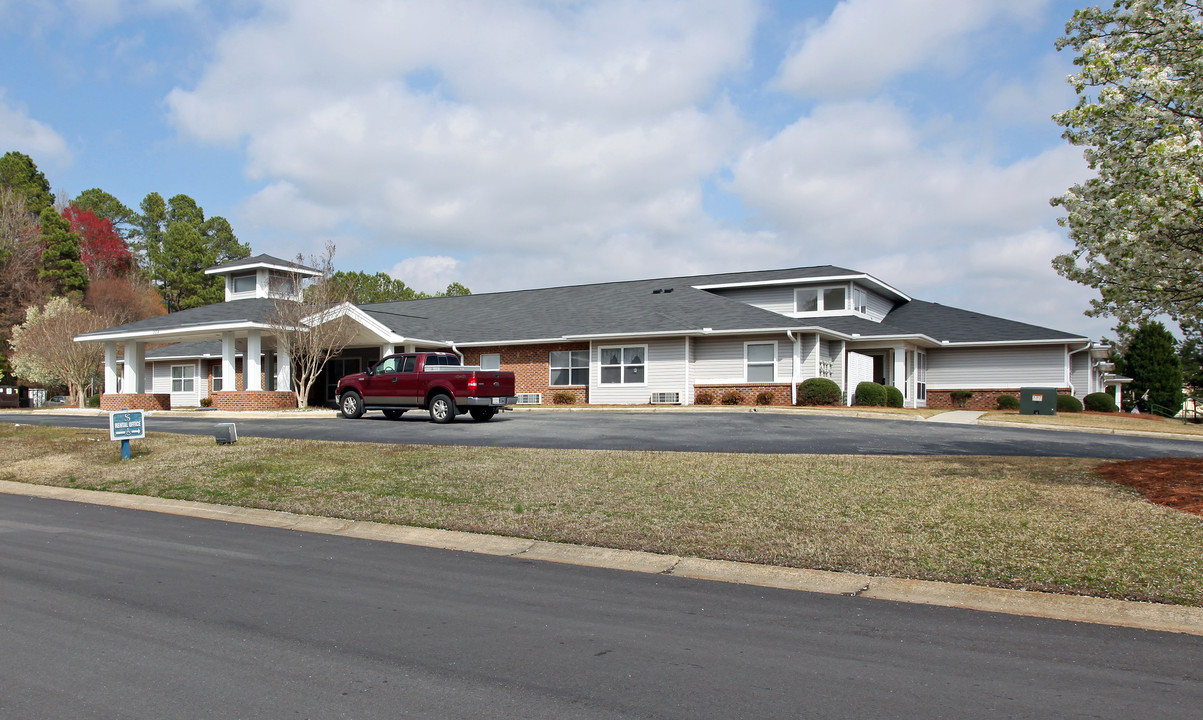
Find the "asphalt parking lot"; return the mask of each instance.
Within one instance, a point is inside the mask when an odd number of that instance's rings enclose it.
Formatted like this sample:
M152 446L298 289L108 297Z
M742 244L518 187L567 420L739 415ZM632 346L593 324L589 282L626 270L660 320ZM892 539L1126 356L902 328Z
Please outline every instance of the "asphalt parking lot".
M312 413L283 413L277 417L242 418L198 413L194 416L147 414L147 431L210 435L218 422L236 422L239 437L269 437L378 443L618 450L813 454L934 455L981 455L1114 458L1203 457L1203 441L1094 434L1040 429L948 424L910 420L893 420L759 412L571 412L537 411L507 412L484 424L463 416L447 426L432 423L425 412L411 412L393 422L374 411L355 421L342 418L331 410ZM0 422L107 428L107 413L72 414L41 411L30 413L0 413Z

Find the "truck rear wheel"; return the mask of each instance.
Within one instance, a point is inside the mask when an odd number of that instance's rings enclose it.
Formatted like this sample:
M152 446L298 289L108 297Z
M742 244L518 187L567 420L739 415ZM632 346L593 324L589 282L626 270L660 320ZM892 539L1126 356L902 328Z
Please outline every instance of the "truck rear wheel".
M362 400L358 393L351 391L347 391L341 396L340 403L340 409L341 413L345 418L352 419L356 419L362 416L364 409Z
M451 397L441 393L432 397L429 403L429 413L432 421L441 424L452 422L456 414L456 409Z
M468 411L473 419L478 422L485 422L493 418L496 414L496 410L491 407L473 407Z

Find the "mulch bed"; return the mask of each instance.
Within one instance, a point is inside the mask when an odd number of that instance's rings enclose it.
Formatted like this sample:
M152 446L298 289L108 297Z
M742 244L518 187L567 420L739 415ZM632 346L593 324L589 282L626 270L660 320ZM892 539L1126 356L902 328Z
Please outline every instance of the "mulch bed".
M1098 472L1105 479L1135 488L1149 501L1190 513L1203 516L1203 459L1193 458L1162 458L1112 462L1099 467Z

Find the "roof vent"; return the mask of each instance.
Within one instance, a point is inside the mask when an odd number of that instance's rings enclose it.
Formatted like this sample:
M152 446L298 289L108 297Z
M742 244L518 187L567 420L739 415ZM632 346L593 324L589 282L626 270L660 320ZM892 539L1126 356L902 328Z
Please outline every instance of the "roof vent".
M673 292L673 288L657 288L652 290L652 294L667 294Z

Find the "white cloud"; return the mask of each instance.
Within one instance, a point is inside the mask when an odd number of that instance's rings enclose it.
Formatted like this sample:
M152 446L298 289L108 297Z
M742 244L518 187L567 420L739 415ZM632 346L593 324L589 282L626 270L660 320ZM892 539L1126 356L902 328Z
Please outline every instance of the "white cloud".
M388 271L389 275L402 281L412 288L430 294L441 292L454 282L463 282L460 262L453 258L444 256L418 256L407 258Z
M71 162L72 156L65 140L51 127L30 117L26 108L20 105L14 106L5 102L5 90L0 87L0 148L18 151L35 158L40 162L48 165L65 166Z
M777 82L780 88L801 95L833 98L848 98L872 94L891 78L930 65L959 52L964 36L1002 18L1029 16L1048 0L842 0L823 24L813 25L781 65Z

